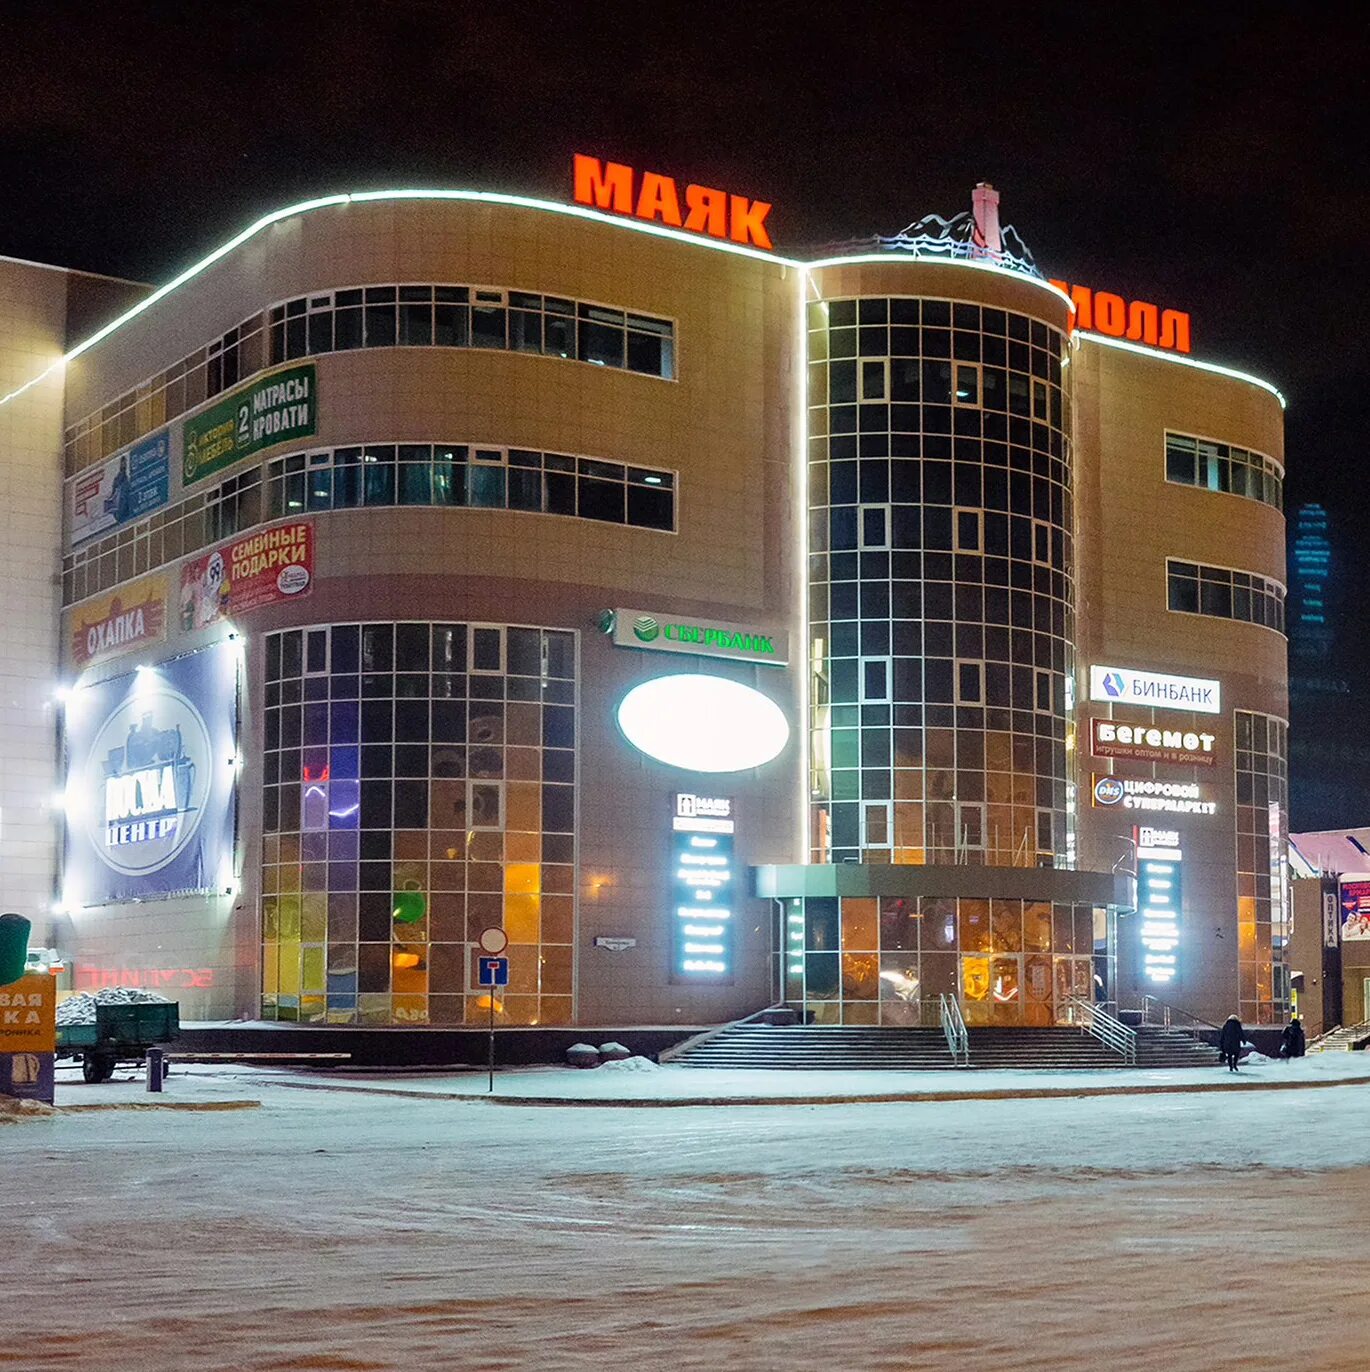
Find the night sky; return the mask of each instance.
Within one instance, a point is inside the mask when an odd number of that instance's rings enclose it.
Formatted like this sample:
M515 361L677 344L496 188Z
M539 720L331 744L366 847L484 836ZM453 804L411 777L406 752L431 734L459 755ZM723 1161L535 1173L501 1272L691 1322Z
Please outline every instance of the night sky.
M8 70L0 91L0 253L159 282L264 212L316 193L409 185L490 188L569 200L571 151L588 151L773 201L769 227L781 252L901 227L926 213L964 210L974 181L989 179L1045 272L1192 312L1196 355L1275 380L1288 396L1289 503L1320 498L1332 508L1343 568L1370 551L1370 523L1359 516L1359 463L1370 455L1367 403L1365 113L1370 24L1359 7L1272 5L1116 6L847 4L535 4L416 0L314 3L47 3L0 2L0 47Z

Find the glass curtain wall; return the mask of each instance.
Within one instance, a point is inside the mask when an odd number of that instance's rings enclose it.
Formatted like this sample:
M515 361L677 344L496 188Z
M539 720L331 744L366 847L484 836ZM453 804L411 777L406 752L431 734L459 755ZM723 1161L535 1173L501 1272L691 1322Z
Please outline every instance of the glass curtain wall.
M571 1023L575 872L576 646L573 632L533 627L446 623L352 623L291 630L265 636L262 880L263 1016L268 1019L341 1024L484 1024L490 1003L475 982L472 947L485 927L501 926L509 937L510 983L498 1006L504 1024Z
M809 304L810 588L814 716L811 853L814 862L954 863L1024 866L1064 865L1068 851L1066 734L1073 674L1073 517L1067 405L1062 386L1063 335L1021 314L945 300L864 298Z

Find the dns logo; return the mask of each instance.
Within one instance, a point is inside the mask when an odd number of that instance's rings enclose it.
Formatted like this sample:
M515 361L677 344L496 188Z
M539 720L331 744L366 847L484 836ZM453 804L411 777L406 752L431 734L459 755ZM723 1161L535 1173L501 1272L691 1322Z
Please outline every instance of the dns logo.
M1110 776L1105 776L1097 779L1094 786L1094 797L1097 804L1105 806L1113 806L1123 799L1125 789L1122 781Z

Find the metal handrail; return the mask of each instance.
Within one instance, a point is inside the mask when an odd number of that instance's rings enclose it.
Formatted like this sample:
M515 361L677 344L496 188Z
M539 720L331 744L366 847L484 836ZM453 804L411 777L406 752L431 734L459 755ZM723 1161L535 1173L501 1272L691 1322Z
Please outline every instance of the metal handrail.
M1083 1032L1087 1032L1111 1050L1120 1054L1128 1065L1135 1065L1137 1060L1137 1035L1135 1031L1098 1006L1077 998L1072 998L1066 1003L1073 1022L1078 1022Z
M1141 1016L1141 1023L1146 1027L1179 1028L1199 1027L1203 1029L1216 1030L1220 1027L1184 1009L1167 1003L1152 995L1148 994L1143 996ZM1187 1024L1174 1024L1177 1016L1185 1020Z
M959 1065L969 1066L969 1036L956 996L939 993L939 1015L942 1029L954 1062Z

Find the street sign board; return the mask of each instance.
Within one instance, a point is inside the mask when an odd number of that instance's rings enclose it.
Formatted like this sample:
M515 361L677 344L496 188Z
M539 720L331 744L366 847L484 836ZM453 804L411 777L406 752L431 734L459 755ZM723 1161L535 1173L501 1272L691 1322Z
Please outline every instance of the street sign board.
M508 936L502 928L491 926L482 930L478 940L481 950L486 954L495 956L503 954L508 945Z
M499 987L507 986L509 978L509 959L505 957L491 956L483 956L478 959L479 982L480 986Z

